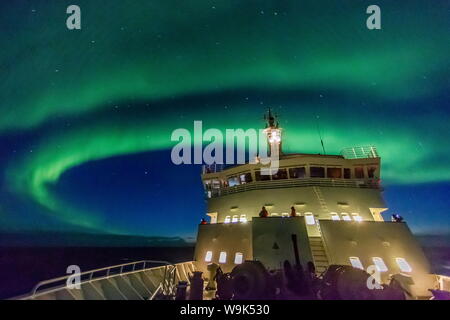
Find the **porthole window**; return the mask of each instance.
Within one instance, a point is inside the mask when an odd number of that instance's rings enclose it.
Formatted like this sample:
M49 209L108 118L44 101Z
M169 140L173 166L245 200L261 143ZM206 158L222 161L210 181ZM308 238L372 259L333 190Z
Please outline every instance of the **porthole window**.
M207 251L205 257L205 262L211 262L212 260L212 251Z
M220 252L219 259L219 263L226 263L227 253L225 252Z
M243 260L243 254L239 252L238 251L235 255L235 258L234 263L237 264L242 264Z

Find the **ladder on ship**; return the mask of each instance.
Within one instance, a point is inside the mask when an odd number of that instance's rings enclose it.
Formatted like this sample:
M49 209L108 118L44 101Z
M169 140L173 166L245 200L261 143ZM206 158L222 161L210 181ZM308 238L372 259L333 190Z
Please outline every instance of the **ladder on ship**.
M313 189L314 193L315 193L319 203L322 209L325 213L328 213L329 211L328 207L321 190L320 187L314 186Z
M318 236L316 237L309 237L309 241L315 267L316 267L316 274L319 275L321 274L328 268L329 264L328 258L325 250L323 242L322 237Z
M309 237L310 246L313 257L314 262L316 269L316 274L319 275L323 273L327 269L329 265L329 261L325 250L320 228L320 224L319 221L317 225L319 236ZM326 202L323 194L320 187L314 185L313 190L318 200L319 204L321 208L324 213L328 213L329 209Z

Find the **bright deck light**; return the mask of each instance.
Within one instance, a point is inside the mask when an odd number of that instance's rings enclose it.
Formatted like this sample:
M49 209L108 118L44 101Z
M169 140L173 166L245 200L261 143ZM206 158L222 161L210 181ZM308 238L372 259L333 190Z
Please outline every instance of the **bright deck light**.
M331 219L334 221L340 221L340 218L338 214L336 213L331 213Z
M348 214L347 213L343 213L341 214L342 216L342 220L346 221L350 221L352 220Z

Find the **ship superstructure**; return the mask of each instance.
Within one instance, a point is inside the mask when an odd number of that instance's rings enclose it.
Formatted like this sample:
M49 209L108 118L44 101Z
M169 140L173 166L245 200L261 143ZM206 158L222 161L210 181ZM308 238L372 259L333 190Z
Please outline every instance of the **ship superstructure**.
M217 165L204 167L202 176L207 204L207 215L211 218L208 224L200 225L194 259L198 269L207 274L207 265L211 263L219 264L224 272L228 272L246 260L257 260L269 269L282 269L284 261L288 261L293 265L300 262L305 270L313 263L317 274L321 274L331 265L346 265L365 270L372 265L379 273L381 281L385 283L396 274L406 275L410 280L410 293L416 297L429 296L434 280L430 273L430 266L422 250L414 238L406 223L386 221L382 213L388 209L382 197L380 158L374 145L345 148L339 155L311 154L284 154L280 152L279 168L275 174L262 175L262 164L246 164L227 168ZM269 144L274 142L281 147L281 130L269 111L267 131ZM267 217L259 217L262 210L267 211ZM275 129L276 140L270 136Z

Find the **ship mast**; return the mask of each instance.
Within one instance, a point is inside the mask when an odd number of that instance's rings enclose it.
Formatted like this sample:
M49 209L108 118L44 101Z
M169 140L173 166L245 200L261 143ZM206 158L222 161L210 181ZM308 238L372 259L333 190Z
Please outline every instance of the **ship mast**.
M269 152L269 156L271 156L272 150L276 150L279 156L281 153L282 139L281 130L279 126L278 117L277 115L273 115L271 109L269 108L267 113L264 114L265 126L264 131L267 137L267 140Z

